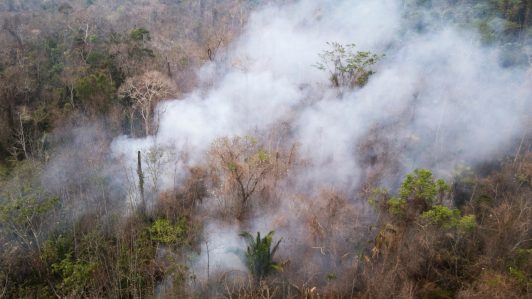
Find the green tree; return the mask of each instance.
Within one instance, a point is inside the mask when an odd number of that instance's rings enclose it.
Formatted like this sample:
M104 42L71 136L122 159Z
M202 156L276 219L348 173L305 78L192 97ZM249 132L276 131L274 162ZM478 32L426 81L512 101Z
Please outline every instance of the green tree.
M281 240L277 241L272 249L273 236L274 232L270 231L265 237L261 238L259 231L255 239L249 232L243 232L239 235L244 238L248 244L247 250L245 254L245 261L249 271L258 280L259 280L274 272L282 271L282 266L278 263L274 261L274 256L280 244Z
M129 32L129 42L130 46L128 50L128 53L131 58L138 59L153 58L154 56L153 50L148 48L147 44L151 39L149 31L144 28L135 28Z
M409 201L422 206L424 209L432 205L439 195L440 199L449 188L443 179L434 180L431 170L425 169L417 169L412 173L408 174L404 180L399 191L399 196L402 200Z
M444 180L439 179L435 180L430 170L426 169L416 169L411 173L406 175L399 190L398 195L390 197L387 191L382 189L377 189L369 200L371 205L375 205L379 204L380 208L397 220L403 220L414 219L420 214L430 209L435 202L441 202L448 193L449 187Z
M114 96L116 88L111 78L106 73L99 71L95 72L95 73L79 78L74 85L75 94L81 101L86 110L95 113L99 112L103 113L107 111L111 104L111 100Z

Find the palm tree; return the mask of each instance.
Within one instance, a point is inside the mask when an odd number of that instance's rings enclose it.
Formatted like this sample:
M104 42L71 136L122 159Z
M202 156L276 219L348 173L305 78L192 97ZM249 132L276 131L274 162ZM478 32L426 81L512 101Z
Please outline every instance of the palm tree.
M270 231L263 239L258 231L255 239L249 232L243 232L239 235L247 240L248 245L245 257L246 264L249 270L254 277L259 280L270 274L273 270L277 272L282 271L282 266L273 260L275 254L282 239L278 241L272 248L272 244L274 231Z

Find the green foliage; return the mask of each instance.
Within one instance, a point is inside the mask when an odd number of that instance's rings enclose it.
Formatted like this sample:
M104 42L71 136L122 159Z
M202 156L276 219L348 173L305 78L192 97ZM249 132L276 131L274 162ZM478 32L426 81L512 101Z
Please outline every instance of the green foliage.
M498 10L499 14L505 17L508 23L512 23L511 27L519 28L524 25L529 25L524 23L526 21L531 22L530 19L526 20L525 16L527 9L530 9L530 2L526 0L496 0L492 2Z
M75 85L75 90L78 97L86 99L99 94L109 97L114 93L115 89L111 79L105 74L101 72L97 72L78 79Z
M129 49L129 56L132 58L142 60L145 58L151 58L155 57L153 50L143 47L131 47L133 48Z
M415 218L421 213L430 209L438 197L441 201L449 189L449 187L442 179L434 180L431 170L426 169L416 169L411 173L407 174L398 191L398 195L391 197L386 189L382 188L375 188L372 192L368 200L369 204L384 211L393 218L397 220L411 220Z
M67 3L63 3L65 4L61 4L58 8L58 11L62 13L67 15L70 14L73 10L72 6Z
M328 42L328 46L332 49L326 50L319 54L320 60L315 66L321 70L328 71L330 74L330 81L334 87L362 87L367 84L369 78L376 72L371 67L379 61L383 56L366 51L355 51L355 44L349 44L345 45L335 42Z
M50 281L54 283L54 288L57 292L65 294L75 294L81 297L87 288L89 283L92 279L94 273L97 269L97 263L83 260L78 255L76 260L73 258L75 249L72 237L60 235L49 239L43 244L40 253L40 258L49 271L50 277L46 278ZM84 242L78 243L79 248L85 247Z
M400 198L406 201L408 200L423 201L430 206L434 201L437 195L445 192L449 190L448 186L443 180L439 179L435 181L430 170L426 169L417 169L412 173L408 174L403 182L399 191Z
M152 222L134 215L115 215L114 197L122 192L107 192L98 177L76 179L76 186L59 186L66 206L55 195L46 193L33 182L42 175L37 171L40 157L32 153L26 167L33 169L30 175L20 175L21 161L7 161L17 128L9 123L19 108L26 108L21 119L30 151L48 143L46 135L54 124L67 125L62 109L75 112L79 109L98 110L98 116L113 122L113 118L125 118L116 114L103 116L111 99L116 98L116 89L126 78L150 68L160 69L165 62L184 71L193 66L201 55L195 55L199 48L187 33L187 42L165 43L156 53L148 45L151 38L147 29L138 28L110 34L108 29L122 30L109 20L122 20L126 4L94 24L85 22L98 7L84 11L83 5L75 4L75 15L69 17L69 28L64 28L64 16L74 12L74 9L68 4L46 4L48 16L39 13L37 8L26 14L18 3L23 1L8 1L8 7L15 3L3 27L15 27L13 32L6 32L6 50L0 62L5 120L0 142L0 298L143 298L153 296L155 286L173 281L184 288L190 288L181 248L168 246L158 251L158 244L181 245L191 232L185 217L176 222L161 218ZM376 190L369 203L377 207L385 207L384 219L416 219L402 226L385 224L380 234L381 258L394 267L393 272L406 274L396 280L413 279L395 289L416 285L412 290L428 289L427 298L461 297L455 293L468 287L482 289L475 275L494 271L487 281L501 290L507 284L521 290L523 297L529 294L531 250L526 219L518 221L513 219L529 214L529 205L498 215L496 209L502 200L513 206L520 196L513 197L512 186L504 182L514 182L528 199L532 182L529 172L522 165L513 177L487 182L483 188L474 175L463 178L465 203L472 198L474 206L463 205L467 211L475 212L481 223L476 223L475 215L462 216L459 210L442 206L438 200L449 190L444 182L421 170L408 176L395 197L390 197L385 189ZM532 2L526 0L408 0L431 14L417 13L421 24L423 18L457 21L481 30L482 42L498 45L505 66L516 62L528 66L528 59L522 50L529 46ZM354 45L329 44L329 50L320 55L321 61L315 66L330 73L330 80L335 87L352 88L365 86L374 73L373 67L382 56L358 51ZM245 199L255 190L256 179L268 171L269 164L277 167L278 153L265 151L255 138L247 136L234 143L236 149L229 153L220 168L238 178ZM245 234L248 242L246 261L251 272L259 279L282 268L273 259L280 241ZM363 241L359 252L359 261L368 258L372 267L363 268L363 275L379 283L386 270L380 267L378 258L369 260ZM340 286L346 269L316 273L318 280ZM85 201L83 213L93 213L83 222L63 224L57 222L80 217L72 208ZM423 240L423 249L436 254L421 254L408 261L408 249L415 254L417 240ZM453 238L463 232L480 226L473 238ZM330 258L342 253L343 245L332 244ZM215 9L220 19L225 18L222 5L234 5L220 2ZM60 134L52 141L60 146L70 142ZM160 13L149 18L153 24L164 24ZM435 226L428 230L419 229L418 220ZM316 222L324 231L336 223ZM436 234L435 238L415 238L421 233ZM189 3L190 1L161 1L169 9L170 3ZM393 263L394 254L401 254L401 263ZM159 53L170 56L147 61ZM183 32L188 32L186 18L183 19ZM257 190L267 190L269 184L260 185ZM241 4L261 2L257 0L239 2ZM84 120L75 119L76 125L83 125ZM442 9L429 11L431 4ZM49 150L52 158L59 148ZM383 255L386 246L395 247ZM351 258L351 255L342 256L341 262ZM61 218L53 217L61 208ZM480 273L480 265L489 269ZM90 6L94 0L84 0ZM452 195L456 198L456 184ZM346 227L354 227L346 220Z
M332 272L328 273L327 272L326 279L330 281L338 279L337 278L337 277L336 273Z
M76 97L80 99L84 106L89 111L103 113L107 111L111 103L116 91L115 85L111 78L107 74L102 71L96 71L96 72L80 78L75 82L74 87Z
M0 181L6 178L9 174L9 167L7 165L0 163ZM1 144L0 146L1 148Z
M42 260L51 265L65 258L72 248L72 240L71 240L61 235L55 238L51 238L45 242L41 250L40 254Z
M447 207L441 205L437 205L431 208L433 209L427 211L422 214L422 217L428 220L432 223L446 229L453 227L456 227L460 219L460 211L456 209L451 209Z
M104 68L111 64L110 57L105 53L101 51L95 50L96 51L92 51L87 57L86 60L89 65L94 68Z
M149 31L144 28L135 28L130 31L129 34L130 39L134 41L138 41L151 40Z
M238 168L238 164L236 162L230 161L232 162L228 162L227 165L228 170L232 172L236 172Z
M52 65L50 69L49 68L50 77L52 77L56 76L61 73L64 67L63 64L57 63L59 64L56 64Z
M526 272L520 269L513 267L509 267L509 272L511 276L512 277L521 285L525 286L528 284L530 284L529 278L527 276Z
M130 58L136 59L140 61L144 60L146 58L151 58L155 57L153 51L145 45L147 41L150 41L151 39L149 31L144 28L134 28L129 33L129 41L128 54Z
M136 219L132 224L129 234L119 238L123 244L117 246L116 250L118 255L116 260L117 266L115 275L120 279L120 292L125 298L138 297L146 298L145 292L148 292L153 285L157 270L153 268L153 264L156 254L156 244L151 236L150 227L146 227L147 223L145 223L142 217L136 217Z
M48 129L50 124L49 113L45 104L41 104L36 107L31 113L31 119L33 123L33 125L44 131Z
M242 138L246 141L245 142L250 144L250 145L254 146L258 143L257 138L256 138L253 136L247 135Z
M163 218L159 218L151 225L149 229L151 237L154 241L166 244L172 244L179 243L183 241L187 231L187 224L186 219L182 218L176 224L172 224L169 220Z
M464 231L470 231L474 229L477 226L476 219L475 215L464 215L466 216L461 217L458 224L458 228L459 228Z
M266 150L262 149L259 149L254 157L258 163L266 163L268 162L270 158L269 154Z
M53 273L59 274L62 279L60 286L60 288L64 293L81 295L86 287L91 278L91 276L97 266L95 262L85 262L78 259L73 259L69 252L64 259L57 263L52 264L51 268Z
M530 248L525 249L520 248L515 251L515 255L508 270L511 277L514 278L521 288L525 289L530 289L532 286L532 273L530 270L530 262L532 258L532 249Z
M423 213L422 217L428 220L432 224L436 225L444 229L458 228L465 231L469 231L475 228L476 224L475 215L467 215L461 218L461 214L459 210L454 208L450 208L440 205L435 205L429 210Z
M368 203L373 207L376 208L380 198L383 197L388 197L388 191L387 189L378 187L379 188L374 188L371 192L371 194L368 199Z
M394 215L402 215L405 211L407 204L406 200L394 197L391 197L387 202L387 203L389 207L389 212Z
M278 248L281 241L280 239L272 248L273 235L275 233L271 230L263 239L258 231L255 239L249 232L243 232L239 235L244 238L248 244L247 250L245 254L245 261L249 271L257 279L261 279L273 272L278 271L276 272L282 271L282 266L278 263L274 261L274 256Z
M12 223L16 225L23 225L21 226L31 225L30 220L36 217L42 217L53 209L58 206L59 200L57 197L49 197L42 191L38 189L35 189L29 186L23 186L18 194L9 193L6 197L10 198L5 202L0 204L0 223Z
M483 20L478 23L478 29L483 43L489 44L495 41L496 39L496 32L489 23L488 20Z

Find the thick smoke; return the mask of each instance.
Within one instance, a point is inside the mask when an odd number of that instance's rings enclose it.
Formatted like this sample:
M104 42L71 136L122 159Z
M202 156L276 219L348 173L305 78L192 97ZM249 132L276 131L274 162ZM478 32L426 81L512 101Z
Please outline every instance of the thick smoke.
M159 108L162 112L157 135L143 139L117 138L112 145L114 155L125 157L134 170L137 149L145 152L154 145L172 148L177 161L178 153L185 153L188 158L163 169L159 182L162 190L174 187L186 177L186 166L204 164L210 144L218 137L251 134L285 122L290 128L290 141L300 145L300 156L309 163L302 171L294 172L295 180L294 190L313 192L325 186L354 197L354 193L368 174L368 164L362 157L366 149L379 160L383 154L392 155L398 166L393 177L384 177L382 183L394 185L404 173L418 167L430 167L441 175L449 175L457 165L480 162L505 149L523 130L525 119L529 115L531 90L526 84L526 70L500 67L497 50L483 47L474 32L466 32L442 21L429 20L424 14L424 28L420 29L416 22L403 16L403 3L397 0L353 1L328 1L304 0L290 5L269 5L252 14L243 34L217 62L207 64L199 71L200 87L185 97L163 103ZM329 87L328 74L314 67L320 52L327 49L327 42L356 43L357 49L386 55L375 67L376 73L363 88L340 91ZM227 248L242 247L235 237L241 228L225 229ZM262 230L280 229L273 224L274 216L266 216L250 228ZM279 233L289 239L300 231L297 221L292 220ZM367 140L377 135L384 141L381 147L369 146ZM279 213L289 204L281 203ZM218 239L211 243L221 246ZM217 266L222 261L210 261Z

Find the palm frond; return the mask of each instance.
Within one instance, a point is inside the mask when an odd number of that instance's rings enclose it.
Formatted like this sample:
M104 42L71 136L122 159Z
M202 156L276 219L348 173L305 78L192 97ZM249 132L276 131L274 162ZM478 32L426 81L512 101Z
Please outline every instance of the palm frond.
M272 246L274 231L270 231L266 236L262 237L258 231L255 239L249 232L243 232L239 235L244 238L248 244L245 256L245 261L250 273L258 279L262 279L263 277L268 275L273 271L282 271L282 267L272 259L279 247L281 240L277 241L272 249Z

